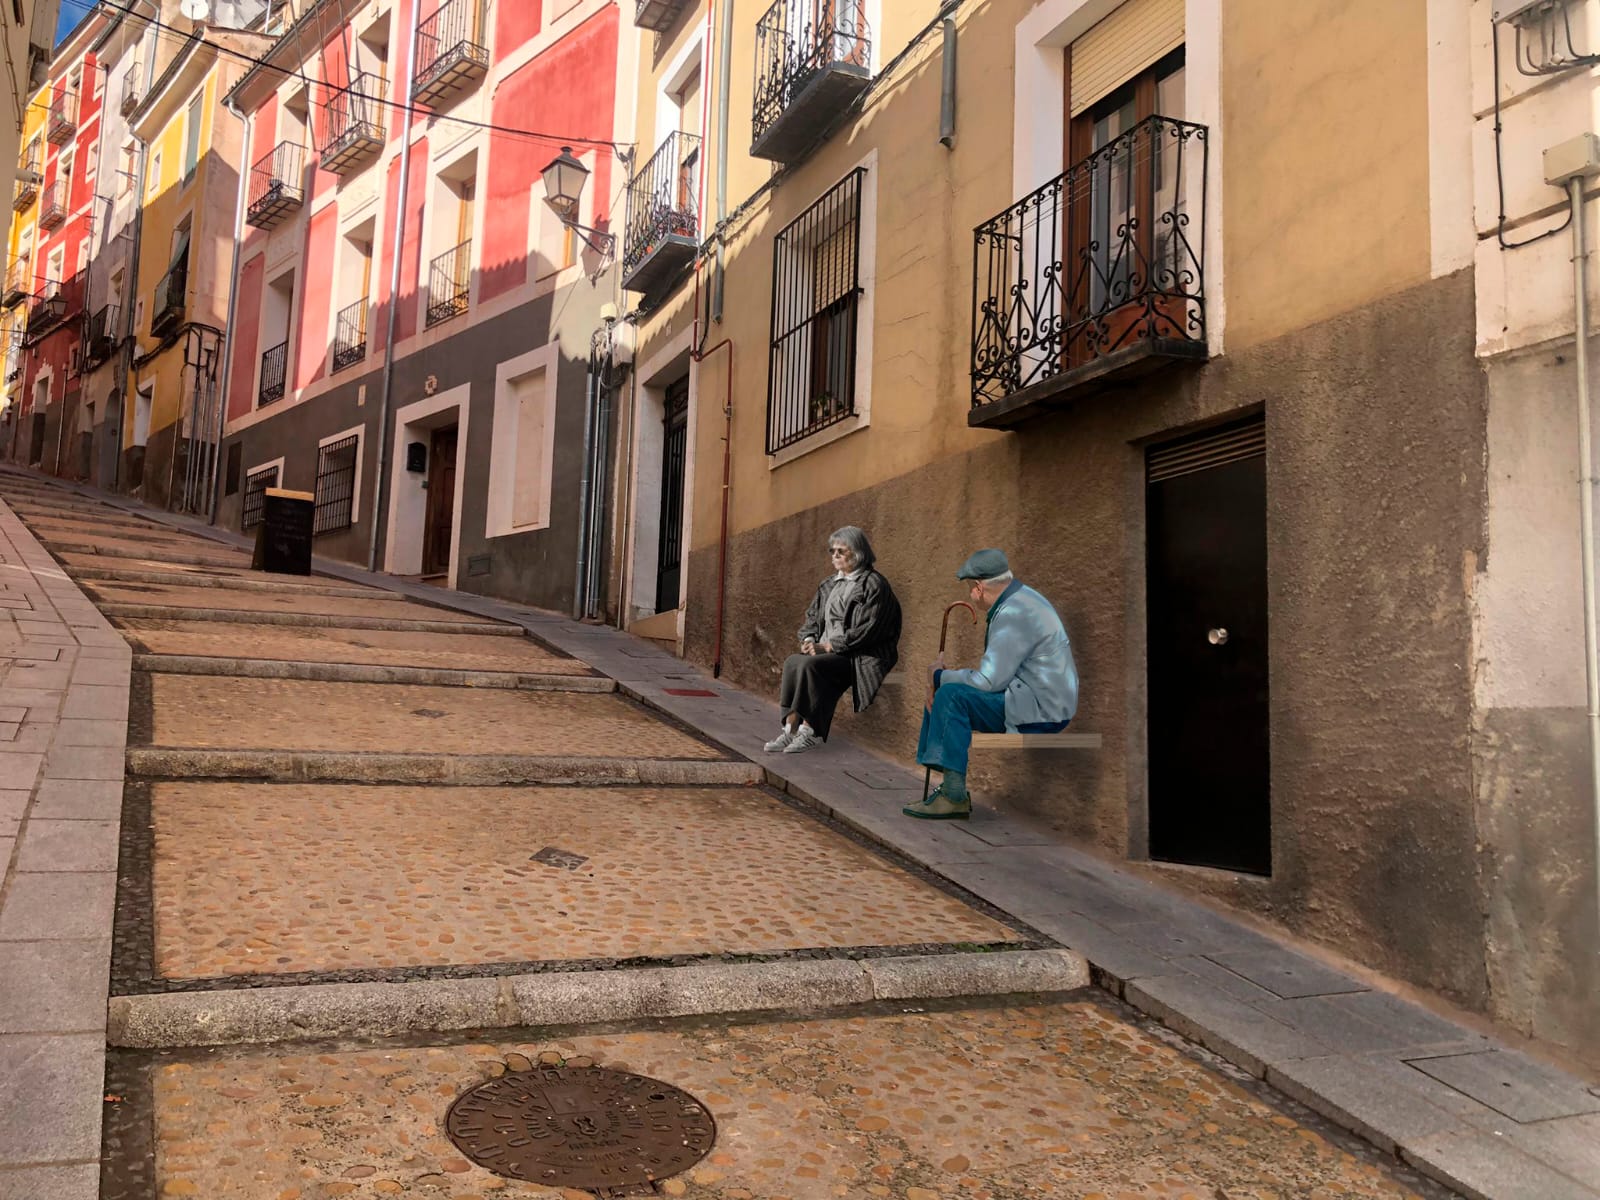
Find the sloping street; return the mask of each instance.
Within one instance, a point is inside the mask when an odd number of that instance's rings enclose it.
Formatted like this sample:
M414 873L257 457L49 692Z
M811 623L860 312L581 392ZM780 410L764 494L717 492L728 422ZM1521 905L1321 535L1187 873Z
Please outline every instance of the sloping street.
M508 1179L474 1163L447 1135L446 1113L461 1094L489 1081L597 1065L642 1074L688 1092L716 1129L661 1172L660 1193L735 1200L875 1196L1248 1198L1441 1196L1438 1186L1089 984L1084 960L1048 935L802 801L766 787L762 767L630 696L591 666L501 623L330 578L251 573L246 554L10 472L0 494L130 644L125 777L40 788L20 805L0 935L48 946L44 923L80 909L76 928L56 931L89 958L111 939L103 1159L49 1144L101 1102L99 1079L54 1063L49 1022L15 991L20 946L6 943L8 1030L37 1028L38 1054L1 1050L20 1095L47 1078L44 1139L6 1123L0 1195L9 1200L95 1195L115 1200L186 1196L305 1200L327 1196L647 1195L585 1182L579 1154L549 1184ZM96 986L92 960L74 977L39 959L57 994L39 1006L75 1005L91 1030ZM70 886L27 913L27 889L117 867L115 909ZM113 750L119 684L109 673L93 697L95 749Z

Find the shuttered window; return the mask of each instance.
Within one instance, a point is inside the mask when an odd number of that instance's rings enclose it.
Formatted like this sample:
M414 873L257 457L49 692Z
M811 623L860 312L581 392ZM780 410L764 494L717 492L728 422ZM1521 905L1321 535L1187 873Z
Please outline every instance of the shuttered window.
M1077 116L1185 42L1184 0L1128 0L1071 45L1071 114Z

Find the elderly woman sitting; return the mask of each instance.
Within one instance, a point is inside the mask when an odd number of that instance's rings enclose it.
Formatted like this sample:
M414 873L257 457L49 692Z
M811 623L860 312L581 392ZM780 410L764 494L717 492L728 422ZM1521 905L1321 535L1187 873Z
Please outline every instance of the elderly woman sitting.
M861 712L872 702L882 682L897 661L901 621L900 605L886 578L874 569L874 553L863 530L849 525L831 534L828 545L834 573L822 581L799 632L800 653L789 656L784 665L779 698L785 717L779 736L764 745L767 752L802 753L826 741L837 702L847 689L853 689L855 712Z

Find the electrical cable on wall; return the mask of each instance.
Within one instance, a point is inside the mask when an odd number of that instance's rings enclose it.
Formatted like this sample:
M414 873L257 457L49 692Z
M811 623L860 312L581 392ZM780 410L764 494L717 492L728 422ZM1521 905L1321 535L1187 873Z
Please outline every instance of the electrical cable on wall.
M1491 26L1491 38L1493 73L1493 127L1498 205L1496 236L1499 246L1504 250L1520 249L1565 232L1571 226L1572 218L1570 208L1565 219L1560 224L1518 241L1511 241L1506 238L1507 219L1502 147L1500 44L1500 29L1498 23Z

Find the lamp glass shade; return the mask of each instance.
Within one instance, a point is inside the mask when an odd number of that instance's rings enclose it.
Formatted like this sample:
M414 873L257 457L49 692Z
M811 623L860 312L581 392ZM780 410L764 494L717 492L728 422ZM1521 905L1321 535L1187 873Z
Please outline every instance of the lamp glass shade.
M565 220L570 220L576 215L583 190L590 172L586 166L571 153L571 147L563 147L561 153L543 169L542 176L546 191L546 203Z

